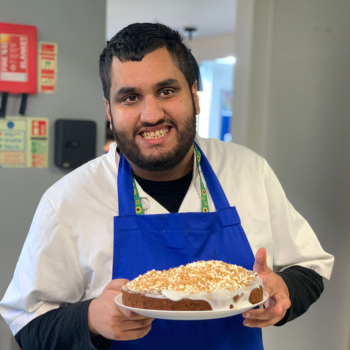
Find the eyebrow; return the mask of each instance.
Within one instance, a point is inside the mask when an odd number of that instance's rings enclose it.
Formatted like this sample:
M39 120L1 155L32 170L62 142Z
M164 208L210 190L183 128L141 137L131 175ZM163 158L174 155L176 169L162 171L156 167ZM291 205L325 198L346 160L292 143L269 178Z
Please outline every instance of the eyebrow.
M169 86L180 85L179 81L177 79L171 78L169 78L155 84L154 86L157 90L161 88ZM128 94L136 93L140 90L134 87L123 87L119 89L114 96L114 100L117 100L120 96Z
M169 78L167 79L166 79L162 81L157 83L155 86L157 89L164 87L178 85L180 85L179 81L173 78Z
M133 87L123 87L117 91L114 96L114 99L117 100L119 96L132 93L136 93L137 91L137 89Z

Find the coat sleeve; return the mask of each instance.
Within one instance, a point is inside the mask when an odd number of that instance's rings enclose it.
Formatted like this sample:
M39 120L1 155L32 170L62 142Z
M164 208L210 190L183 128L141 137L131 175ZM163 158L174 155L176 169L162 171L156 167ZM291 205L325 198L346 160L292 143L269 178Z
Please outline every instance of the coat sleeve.
M293 207L289 202L275 174L266 161L264 161L263 176L266 192L268 200L272 235L273 239L273 263L275 271L282 271L292 266L296 265L308 268L315 271L324 278L329 279L330 277L334 261L334 257L323 250L314 232L308 223Z
M33 319L51 310L64 306L68 303L73 303L81 300L84 294L84 283L75 248L58 215L51 203L46 193L41 200L34 217L31 227L24 245L11 282L0 304L0 312L14 334L15 334Z
M60 350L64 349L75 350L108 350L113 342L101 336L90 337L88 322L88 309L91 299L81 302L71 304L66 307L62 307L50 311L34 319L17 333L15 337L17 342L22 349L49 350Z

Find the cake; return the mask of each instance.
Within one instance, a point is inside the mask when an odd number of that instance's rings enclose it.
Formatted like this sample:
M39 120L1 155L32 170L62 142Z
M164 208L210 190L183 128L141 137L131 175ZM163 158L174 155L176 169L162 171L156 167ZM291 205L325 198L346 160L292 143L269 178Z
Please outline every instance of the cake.
M138 277L124 285L122 291L122 299L125 306L144 309L183 311L194 311L238 309L257 304L263 300L264 288L262 281L256 273L239 266L215 260L209 261L200 261L191 263L167 270L160 271L152 270Z

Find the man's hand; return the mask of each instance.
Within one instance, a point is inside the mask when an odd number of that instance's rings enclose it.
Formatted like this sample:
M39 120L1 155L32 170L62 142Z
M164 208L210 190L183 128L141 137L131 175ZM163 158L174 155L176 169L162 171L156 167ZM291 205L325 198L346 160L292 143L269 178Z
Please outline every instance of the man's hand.
M255 258L255 263L253 269L254 272L258 273L264 284L266 292L269 294L269 298L265 304L266 308L262 309L253 309L243 313L243 317L246 319L243 324L248 327L267 327L275 324L282 320L291 304L288 288L282 277L276 274L267 266L266 259L266 249L260 248L257 252Z
M116 340L120 341L125 340L132 340L141 338L148 334L151 329L152 318L145 317L132 312L126 309L119 308L115 302L115 297L121 293L121 287L129 281L125 279L115 279L109 283L99 297L91 301L88 311L88 320L90 332L93 335L101 335L108 339Z

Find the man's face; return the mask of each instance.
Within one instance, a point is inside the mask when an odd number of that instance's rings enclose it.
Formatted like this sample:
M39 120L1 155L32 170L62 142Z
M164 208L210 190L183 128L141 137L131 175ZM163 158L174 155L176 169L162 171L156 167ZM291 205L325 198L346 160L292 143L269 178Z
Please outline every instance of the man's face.
M130 61L122 62L115 58L112 63L110 105L106 100L107 113L111 121L115 138L121 151L131 163L144 170L155 171L162 171L171 169L178 165L187 155L193 144L196 126L195 115L199 113L198 97L195 85L190 89L184 75L174 64L171 56L165 47L146 55L141 62Z

